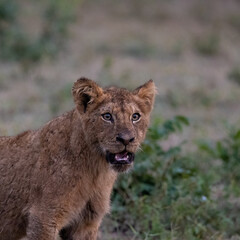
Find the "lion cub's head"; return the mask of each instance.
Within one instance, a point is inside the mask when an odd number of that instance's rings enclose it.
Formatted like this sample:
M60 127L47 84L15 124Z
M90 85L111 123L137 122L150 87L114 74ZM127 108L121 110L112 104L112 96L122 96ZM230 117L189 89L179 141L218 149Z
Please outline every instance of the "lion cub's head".
M133 91L129 91L125 89L112 87L104 89L100 88L94 81L84 78L82 78L75 82L72 90L75 103L81 119L85 135L86 140L91 147L99 152L100 154L105 156L106 160L114 170L121 172L126 171L132 164L134 160L134 155L144 138L146 133L149 122L150 113L153 107L155 92L155 86L152 80L139 87Z

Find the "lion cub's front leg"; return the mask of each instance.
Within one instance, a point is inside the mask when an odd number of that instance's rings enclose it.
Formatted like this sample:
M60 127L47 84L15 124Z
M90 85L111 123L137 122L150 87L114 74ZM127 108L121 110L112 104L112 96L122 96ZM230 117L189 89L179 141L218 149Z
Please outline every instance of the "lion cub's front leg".
M76 240L97 240L98 230L99 227L106 210L105 209L102 211L100 210L99 203L94 203L90 201L89 201L86 206L82 214L82 216L83 222L79 225L77 230L74 235L73 239Z
M35 213L29 215L29 222L27 230L27 240L59 240L58 235L59 237L58 232L54 223L51 218L45 219L47 218L42 218L40 214L35 214Z
M101 223L102 219L107 211L108 211L108 206L104 209L98 206L99 203L95 204L93 204L90 200L79 217L78 221L68 227L64 229L60 232L60 235L63 240L96 240L98 236L98 230Z
M87 223L81 224L73 236L73 240L97 240L98 233L98 229L100 225L101 221L92 221Z

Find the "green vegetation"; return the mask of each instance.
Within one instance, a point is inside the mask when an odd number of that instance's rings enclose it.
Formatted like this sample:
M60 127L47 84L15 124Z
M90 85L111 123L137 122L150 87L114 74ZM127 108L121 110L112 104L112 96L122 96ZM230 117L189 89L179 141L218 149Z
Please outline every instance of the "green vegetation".
M202 55L207 56L212 56L216 55L219 51L220 45L220 39L218 35L216 34L210 34L208 35L199 37L195 39L194 43L194 47L197 52Z
M233 197L239 196L240 172L239 166L240 158L240 130L232 130L226 138L215 143L198 142L199 150L196 152L187 152L182 150L184 143L164 149L161 145L161 141L166 140L170 135L182 130L184 126L189 125L189 120L182 116L176 116L174 119L163 122L158 119L149 130L146 140L142 146L142 150L137 156L134 170L129 174L122 176L114 190L113 197L113 208L111 218L114 222L112 231L123 232L131 235L136 239L184 239L188 240L199 239L226 239L240 233L240 220L235 211L236 206L230 203ZM220 199L213 195L213 188L224 187L224 194Z
M233 14L229 16L228 15L228 20L229 24L233 27L239 32L240 30L240 18L239 14Z
M74 19L74 9L79 1L75 1L73 0L68 3L64 0L56 1L52 0L47 2L43 1L43 14L41 23L42 27L41 31L38 37L35 39L27 34L24 30L23 26L20 25L19 17L22 11L20 3L15 0L10 1L4 0L0 0L0 42L1 46L0 53L0 58L4 60L17 61L21 62L24 65L31 63L39 62L43 58L47 56L54 57L64 45L68 35L68 26Z
M226 194L229 195L233 194L240 197L240 191L239 187L240 179L240 164L239 166L240 160L240 129L231 129L228 136L222 140L218 141L213 144L205 141L200 143L199 144L200 149L207 152L212 159L216 159L221 162L218 167L219 177L219 181L224 185Z
M230 80L240 85L240 68L238 67L233 68L230 72L229 71L228 77Z

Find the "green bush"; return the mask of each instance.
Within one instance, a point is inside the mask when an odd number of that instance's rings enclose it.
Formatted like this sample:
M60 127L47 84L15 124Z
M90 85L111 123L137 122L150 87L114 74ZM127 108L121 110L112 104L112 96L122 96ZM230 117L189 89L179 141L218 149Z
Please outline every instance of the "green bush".
M130 229L137 239L185 239L189 240L198 239L210 239L220 235L220 230L226 227L227 223L224 216L218 211L217 206L211 199L211 178L209 174L204 174L199 164L199 160L189 156L185 157L182 151L182 143L166 150L161 147L160 141L168 138L170 134L181 131L184 126L189 125L188 120L182 116L178 116L170 120L164 122L158 121L150 128L146 139L142 147L142 151L137 155L134 169L131 173L122 176L114 190L113 195L113 210L111 218L117 225L116 229L122 232L128 232Z
M208 153L211 158L218 160L222 164L217 168L219 175L219 182L224 183L225 189L227 194L233 193L238 196L240 196L240 187L239 189L240 183L240 129L231 129L227 137L214 143L206 141L199 143L200 149Z
M225 235L232 239L240 239L240 218L239 216L240 206L239 202L240 190L240 128L233 128L229 130L229 134L224 138L215 142L206 141L202 141L198 144L201 151L207 153L207 160L213 163L209 167L209 171L211 168L211 172L215 172L215 180L213 185L217 191L222 193L216 198L215 196L214 199L218 206L219 211L224 216L227 223L227 227L223 228L222 231L225 231Z

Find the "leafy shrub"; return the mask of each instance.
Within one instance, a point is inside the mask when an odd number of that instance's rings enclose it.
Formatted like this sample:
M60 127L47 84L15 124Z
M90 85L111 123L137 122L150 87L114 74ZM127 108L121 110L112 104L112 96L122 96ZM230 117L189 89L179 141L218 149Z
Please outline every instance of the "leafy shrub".
M239 196L240 195L240 191L239 187L240 183L240 129L236 130L232 129L227 137L214 143L205 141L200 143L199 144L200 149L208 153L213 159L220 160L222 165L217 169L220 176L219 182L224 183L227 194L234 193Z
M200 150L207 153L208 161L214 163L211 167L216 176L214 186L221 189L222 194L218 197L214 199L218 206L219 212L221 212L224 216L227 222L227 227L223 228L222 231L224 230L229 239L239 239L240 235L240 219L239 214L240 206L239 202L240 190L239 188L240 184L240 129L236 128L232 128L229 132L228 136L222 139L215 142L206 141L202 141L198 143Z
M209 176L202 173L197 161L189 156L187 157L182 154L182 143L166 150L161 147L160 141L168 138L170 134L181 131L184 126L189 124L188 120L182 116L178 116L170 120L163 122L158 120L149 130L147 137L142 147L142 151L137 156L134 171L130 174L122 176L114 190L113 195L113 209L112 220L116 222L117 226L115 229L123 232L131 230L137 239L206 239L219 234L218 230L224 225L224 218L217 209L215 203L211 201L210 192Z

